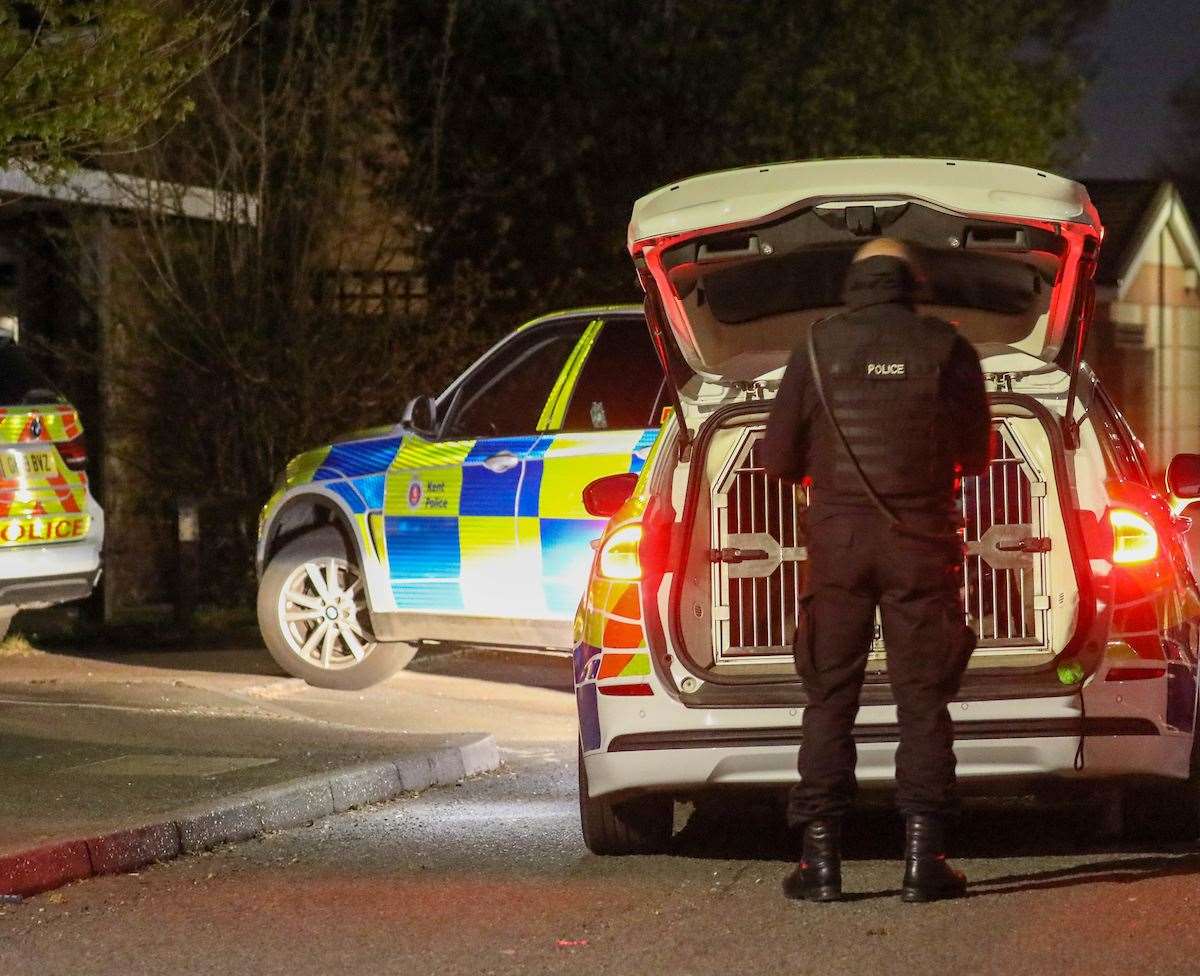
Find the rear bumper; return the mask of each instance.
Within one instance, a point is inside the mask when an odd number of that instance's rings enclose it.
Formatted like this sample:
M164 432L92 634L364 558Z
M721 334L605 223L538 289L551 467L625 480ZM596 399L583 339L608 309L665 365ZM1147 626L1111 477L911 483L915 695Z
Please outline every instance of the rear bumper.
M18 580L0 580L0 607L37 608L89 597L99 579L101 571L97 569L90 573L78 575L74 574Z
M1192 736L1165 732L1147 718L1088 718L1084 727L1078 719L1057 717L998 722L956 723L957 773L964 785L995 783L1001 792L1003 785L1042 780L1086 781L1128 777L1185 778ZM799 731L794 728L691 730L684 732L636 733L612 738L606 750L585 756L591 795L662 791L683 793L721 786L783 786L799 781L796 765ZM857 727L858 781L865 786L886 786L894 783L897 729L891 724ZM1081 728L1086 728L1082 769L1076 770Z
M78 541L31 546L20 546L0 549L0 606L15 606L21 608L34 608L86 597L92 592L101 575L101 552L104 529L103 513L99 506L89 499L88 512L92 520L88 535Z

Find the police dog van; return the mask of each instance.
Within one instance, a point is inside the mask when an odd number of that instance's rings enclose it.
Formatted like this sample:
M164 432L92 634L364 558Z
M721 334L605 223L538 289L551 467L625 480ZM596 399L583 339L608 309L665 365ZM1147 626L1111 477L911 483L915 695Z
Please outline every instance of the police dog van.
M1152 476L1142 446L1082 358L1103 228L1082 186L1051 174L1009 165L965 161L860 159L793 163L714 173L667 186L636 201L627 242L645 291L648 322L669 377L674 409L641 472L598 479L585 493L590 512L610 516L576 622L574 665L579 724L581 822L587 845L600 854L662 849L672 833L672 800L717 787L794 783L805 690L797 678L790 649L805 581L804 492L767 477L760 457L765 422L786 361L813 323L839 311L843 276L857 247L880 235L907 241L921 253L925 280L918 311L950 321L975 345L983 363L993 419L993 456L985 476L962 479L958 495L965 553L961 578L964 613L979 642L952 708L960 785L994 791L1101 785L1127 800L1126 813L1148 809L1161 835L1200 836L1200 752L1195 743L1200 595L1184 546L1182 509L1200 494L1200 456L1176 456L1162 481ZM860 783L881 786L893 781L897 732L884 633L877 633L855 732Z

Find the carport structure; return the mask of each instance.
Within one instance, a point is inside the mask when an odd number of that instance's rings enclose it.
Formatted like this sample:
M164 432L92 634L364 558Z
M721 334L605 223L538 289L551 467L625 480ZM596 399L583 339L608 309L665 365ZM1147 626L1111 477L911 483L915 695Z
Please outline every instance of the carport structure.
M169 221L201 220L257 225L258 201L252 196L92 169L56 173L36 167L0 169L0 323L17 330L21 341L80 410L89 441L93 490L106 512L107 530L103 592L106 607L118 601L130 569L147 558L140 537L135 471L127 471L117 448L121 433L121 403L110 377L120 364L124 343L121 324L112 313L115 289L136 289L137 285L113 273L113 255L119 235L135 233L134 220L148 216ZM181 421L185 420L186 404L163 404L163 409L179 411ZM137 298L126 290L121 299Z

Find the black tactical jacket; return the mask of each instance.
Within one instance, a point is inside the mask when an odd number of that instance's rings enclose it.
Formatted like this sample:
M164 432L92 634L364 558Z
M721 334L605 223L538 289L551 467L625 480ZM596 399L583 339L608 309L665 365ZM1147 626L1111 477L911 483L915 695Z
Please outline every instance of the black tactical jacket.
M951 504L957 474L982 474L989 460L990 418L978 355L951 325L939 319L919 316L912 306L912 282L907 268L896 258L878 256L852 264L846 280L845 299L850 311L816 327L816 350L828 401L872 487L890 504L902 508L941 508ZM820 405L811 372L806 340L795 349L774 402L766 433L765 456L768 473L791 482L811 478L815 503L862 506L871 504L844 449Z

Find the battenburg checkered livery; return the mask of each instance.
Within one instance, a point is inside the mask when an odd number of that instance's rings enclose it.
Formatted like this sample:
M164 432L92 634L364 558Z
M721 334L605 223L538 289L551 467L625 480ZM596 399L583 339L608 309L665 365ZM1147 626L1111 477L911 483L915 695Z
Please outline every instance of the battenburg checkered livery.
M579 721L580 821L585 844L600 855L669 851L675 801L709 800L717 788L779 788L794 784L807 690L798 678L791 651L806 593L808 493L768 475L758 448L791 353L819 320L836 330L845 272L863 242L881 237L904 240L921 254L921 311L953 323L980 355L993 419L993 461L984 475L962 479L957 500L962 526L961 609L979 639L953 703L958 777L964 788L988 792L1093 791L1124 801L1162 841L1200 838L1200 735L1196 735L1200 625L1200 594L1178 515L1200 496L1200 455L1176 455L1163 476L1152 474L1140 443L1081 356L1092 307L1091 275L1099 255L1101 223L1082 186L1047 173L999 164L958 160L862 159L783 163L699 176L664 187L635 203L628 242L654 327L669 361L678 404L628 498L628 478L589 491L598 512L623 501L603 532L576 628L575 681ZM893 789L901 737L888 667L889 632L882 624L868 656L855 726L856 778L863 789ZM862 544L856 529L832 543L831 553ZM946 618L946 641L959 638L958 621ZM896 535L898 547L924 544Z
M380 677L385 668L365 669L369 658L388 656L388 645L428 639L570 648L571 625L604 522L586 514L581 492L592 480L617 472L639 472L657 436L663 412L663 382L639 307L614 307L557 313L527 324L489 351L436 399L425 430L413 422L362 433L296 457L262 515L259 554L265 597L260 597L260 620L269 645L285 668L315 683L345 686ZM338 572L354 574L351 620L312 583L313 573L304 570L292 580L271 572L271 564L295 538L325 529L336 551L316 552L316 566L324 559L338 559Z
M82 425L76 409L62 399L32 367L15 344L0 339L0 637L18 609L43 606L89 595L99 576L103 523L102 510L89 493Z

